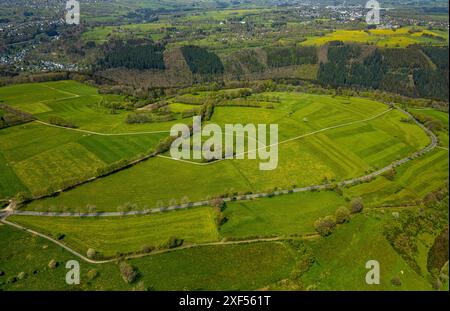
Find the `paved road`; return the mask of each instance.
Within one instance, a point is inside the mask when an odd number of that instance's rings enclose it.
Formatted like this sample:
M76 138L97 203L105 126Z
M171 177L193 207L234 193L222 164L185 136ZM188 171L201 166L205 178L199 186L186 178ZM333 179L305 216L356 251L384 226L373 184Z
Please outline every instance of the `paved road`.
M147 215L149 214L175 210L210 205L210 201L206 200L197 202L183 204L140 211L118 212L86 213L40 212L15 210L10 213L16 215L33 216L60 217L115 217L139 215ZM367 181L379 176L392 169L404 164L429 152L436 148L438 144L438 140L434 133L428 129L415 119L411 114L404 110L397 108L400 111L409 117L420 127L427 133L431 140L431 143L426 147L405 158L398 160L379 170L363 176L347 180L341 182L341 184L348 186ZM290 190L281 190L270 193L262 193L245 195L228 198L224 198L224 202L241 201L283 195L294 193L306 192L316 190L324 190L329 189L330 184L321 184L323 185L318 185L292 189Z

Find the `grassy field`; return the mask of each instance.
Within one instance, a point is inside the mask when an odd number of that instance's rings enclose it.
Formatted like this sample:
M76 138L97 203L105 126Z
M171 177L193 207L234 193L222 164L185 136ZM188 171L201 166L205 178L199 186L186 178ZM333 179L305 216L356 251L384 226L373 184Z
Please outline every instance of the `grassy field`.
M128 289L126 285L121 279L120 275L116 266L112 264L99 266L85 263L81 263L81 277L83 281L80 285L75 287L67 285L65 281L65 276L68 270L65 267L66 262L70 260L76 259L73 255L61 248L46 240L5 225L0 224L0 269L6 274L0 277L0 289L5 290L25 291L26 290L72 290L70 289L99 290ZM95 282L89 280L86 275L90 269L95 269L99 272L99 276L95 280ZM55 269L51 269L47 266L51 260L57 261L59 266ZM25 273L24 279L17 279L21 272Z
M420 117L424 116L428 117L442 125L442 128L438 131L437 135L439 139L439 144L441 147L448 148L449 146L449 116L448 112L445 112L429 108L427 109L409 109L414 115Z
M430 143L424 131L414 124L402 121L404 115L396 110L389 111L387 106L369 99L294 93L269 92L258 95L266 100L258 107L241 107L225 102L216 108L210 122L221 125L238 123L279 124L279 165L274 171L259 171L258 161L244 160L223 161L205 166L158 157L52 197L31 202L23 209L43 211L87 211L94 206L96 211L140 210L208 199L225 194L268 192L277 188L293 188L358 177L408 155ZM62 242L84 254L89 247L108 257L121 253L140 252L144 246L159 247L172 237L183 238L185 245L219 241L224 238L239 239L268 236L296 236L314 232L314 223L318 218L334 214L339 206L348 206L353 197L362 196L366 208L385 206L399 206L412 203L440 187L448 178L448 149L436 150L397 169L394 179L379 177L371 182L344 189L342 195L332 191L300 193L271 198L229 203L224 213L228 221L218 228L215 222L216 212L207 207L136 217L98 218L61 218L13 216L11 220L54 237L64 235ZM287 243L255 243L257 244L205 246L159 254L129 261L140 270L140 280L132 285L125 284L120 278L118 266L114 263L98 266L100 276L81 285L79 289L138 289L147 288L164 290L183 289L261 289L291 278L300 257ZM48 126L35 122L0 130L0 161L0 194L6 197L21 191L39 192L43 187L57 186L74 177L90 178L97 168L146 152L166 134L150 135L104 136ZM304 243L314 252L315 262L301 278L302 289L364 289L364 265L367 255L389 266L382 276L388 280L379 289L430 289L428 280L416 274L391 247L382 234L389 213L374 216L366 214L355 217L330 237ZM46 121L54 115L73 121L83 130L111 133L164 130L180 120L155 124L128 125L124 122L125 112L110 113L97 104L103 97L94 89L71 81L41 84L0 88L0 96L6 103L34 114L40 120ZM0 289L32 289L36 287L54 289L66 288L62 280L49 285L51 279L64 274L63 266L53 270L46 268L50 259L56 259L62 264L68 254L39 238L19 235L18 231L1 225L0 235L21 241L24 246L4 246L0 258L1 267L11 276L19 276L23 259L17 259L18 267L4 264L5 258L31 257L33 268L27 269L25 279L6 282L0 278ZM177 113L198 107L198 103L215 93L200 92L171 101L170 108ZM422 235L419 250L420 263L422 267L432 238ZM43 88L51 90L46 96L20 96L20 92L37 92ZM448 115L432 111L425 111L448 126ZM389 281L396 276L401 277L404 286L396 288ZM83 276L93 266L84 264ZM337 248L337 261L329 258ZM255 95L245 100L259 101ZM123 100L115 97L107 100ZM369 251L367 245L375 245Z
M97 43L102 43L106 41L111 37L120 38L126 38L131 35L140 38L151 36L155 40L159 40L164 33L164 29L171 26L170 24L164 23L148 23L144 24L133 24L121 26L105 26L95 27L86 32L83 33L83 40L88 41L93 41Z
M58 233L66 233L65 241L83 252L90 246L109 255L115 250L128 251L139 251L144 244L156 246L172 235L185 238L188 243L212 241L222 238L242 239L255 237L303 235L314 232L314 222L319 218L329 215L333 215L338 207L343 206L349 207L350 200L355 197L362 197L365 208L393 206L414 205L427 194L440 188L448 179L448 150L437 150L397 168L394 179L390 180L382 176L370 182L343 189L343 195L331 191L309 192L285 195L278 197L259 199L248 201L228 203L224 213L228 220L220 229L220 235L216 232L212 211L208 208L202 208L154 215L146 217L127 217L106 219L55 218L16 216L10 218L19 223L47 233L54 236ZM112 205L117 197L112 197L114 190L106 196ZM156 225L142 230L141 226L154 223ZM135 233L133 228L142 231L142 235ZM119 231L117 226L130 229ZM198 231L193 232L189 233L195 227ZM170 223L175 228L168 228ZM133 209L143 207L139 205ZM170 204L170 200L164 203ZM151 237L148 241L145 237Z
M65 234L63 242L84 254L90 247L107 257L113 256L117 253L129 253L139 251L145 246L157 248L165 243L172 237L183 239L185 244L212 242L218 240L218 234L215 222L215 212L210 208L198 208L145 216L110 218L59 218L24 216L12 216L9 220L55 237L59 234Z
M363 30L337 30L321 37L312 37L301 43L303 45L323 45L331 41L337 41L361 43L374 44L381 47L404 47L415 44L431 44L442 45L442 40L448 43L448 34L443 36L440 32L436 32L422 29L417 29L417 32L412 32L410 27L405 27L396 30L386 29L378 29L365 31ZM434 38L432 36L442 38L441 40Z
M442 122L444 128L448 130L449 126L449 113L429 108L429 109L424 108L426 109L409 109L415 113L422 114L429 116L438 120Z
M382 233L384 224L393 216L388 211L386 214L372 215L362 215L352 218L349 223L341 227L330 237L311 242L309 246L314 250L315 260L313 265L301 278L307 289L314 290L432 290L431 285L426 278L416 273L391 246ZM365 281L365 277L368 270L364 266L368 260L376 260L380 263L381 285L368 285ZM398 277L403 285L395 286L390 282L394 277Z
M0 166L5 168L0 171L5 177L1 179L9 183L0 182L0 198L13 197L18 191L25 191L37 195L49 189L57 190L72 180L84 180L94 176L97 169L124 159L129 159L148 152L167 134L163 133L117 136L105 136L52 127L35 122L0 130ZM99 95L96 89L74 81L60 81L45 83L23 84L0 88L0 100L13 107L33 114L40 120L46 122L52 117L59 117L72 122L82 130L104 133L116 133L150 132L170 129L170 124L129 125L125 123L126 112L120 111L113 113L98 105L101 100L116 101L123 101L123 98L109 95Z
M388 110L385 105L367 99L336 97L294 93L267 93L263 95L279 97L279 102L274 103L274 109L237 107L217 107L211 121L220 125L238 123L245 124L252 123L279 124L279 142L301 136L315 131L337 126L323 132L279 145L279 163L277 169L270 171L259 171L259 161L247 160L232 160L201 166L191 163L176 162L169 159L155 158L114 175L85 185L52 198L31 203L26 209L46 209L53 207L60 210L66 208L72 209L81 208L89 204L94 204L102 211L115 211L117 207L126 203L138 204L139 208L154 207L160 204L168 205L172 202L179 202L187 197L191 202L229 193L269 191L275 187L284 188L320 184L327 180L342 180L363 175L367 172L387 165L397 159L408 155L428 144L428 136L415 124L401 122L403 115L397 111L392 111L379 115ZM101 147L97 139L88 143L82 143L85 148L105 162L111 161ZM122 150L127 148L116 148Z
M329 215L333 215L338 207L348 204L341 195L331 192L315 192L301 193L276 197L268 199L259 199L252 201L236 202L227 204L225 214L228 220L221 228L220 232L224 237L239 238L243 238L255 236L282 236L297 235L301 234L314 233L314 222L319 218Z
M289 277L295 263L295 257L291 250L280 243L261 243L232 246L208 246L178 251L131 260L131 264L138 269L140 276L136 283L130 284L125 283L120 276L119 267L114 263L96 265L80 262L81 272L81 284L76 286L66 285L65 276L68 270L64 267L66 262L76 258L61 248L39 237L35 237L19 230L0 224L0 266L5 275L0 277L0 289L5 290L157 290L254 290ZM53 259L57 261L59 265L56 269L50 269L47 265ZM93 279L89 279L88 271L95 269L99 275ZM22 271L26 275L21 279L17 278Z
M3 198L12 196L19 192L28 191L26 187L13 171L4 158L0 152L0 197Z
M445 183L448 179L448 171L449 167L448 154L448 150L437 150L419 159L415 160L396 169L396 174L394 180L390 180L384 177L379 177L370 183L366 183L349 188L344 190L344 195L350 197L361 196L367 206L373 207L384 206L398 206L404 204L414 204L415 200L420 199L428 193L437 189Z
M281 243L255 243L257 244L222 246L203 247L185 250L181 252L167 253L159 256L130 260L135 265L142 271L144 282L159 290L172 290L176 289L189 290L256 290L266 285L289 277L294 267L295 259L290 249L286 247Z
M205 246L153 255L128 261L139 270L139 280L133 284L127 284L120 278L119 269L115 263L96 265L81 262L81 284L73 287L65 284L65 262L74 258L64 250L43 239L4 225L0 225L0 266L5 275L0 277L0 290L56 290L69 289L98 290L143 290L147 289L160 290L251 290L267 288L288 289L284 281L291 280L305 290L432 290L428 279L415 273L394 250L383 235L383 226L393 218L390 212L371 212L353 217L349 223L339 227L330 237L303 242L312 255L314 260L306 271L301 274L300 279L292 279L297 266L303 260L301 256L285 244L280 242L231 245ZM381 264L381 286L370 286L365 283L365 262L376 259ZM97 270L98 276L93 279L88 279L87 272L93 269ZM53 259L60 263L56 269L51 269L46 265ZM427 248L419 249L418 258L426 258ZM390 282L394 277L398 277L403 285L395 286ZM23 272L23 278L17 278ZM418 263L423 267L423 260Z

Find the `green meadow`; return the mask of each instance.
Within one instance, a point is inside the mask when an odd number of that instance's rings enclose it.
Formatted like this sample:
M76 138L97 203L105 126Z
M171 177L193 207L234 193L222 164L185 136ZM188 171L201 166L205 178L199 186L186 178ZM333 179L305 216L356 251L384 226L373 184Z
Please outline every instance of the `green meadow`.
M409 109L415 116L425 117L423 116L430 118L442 127L437 131L437 135L439 139L439 146L449 149L449 113L447 112L437 110L430 108L424 108L420 109Z
M99 218L79 218L75 217L69 218L31 217L12 216L9 220L57 238L59 234L64 234L62 242L84 254L90 247L104 256L109 257L114 256L118 253L129 253L140 251L145 247L157 248L161 246L173 236L184 240L184 244L194 244L218 241L218 234L215 219L216 213L210 208L194 208L196 209L183 210L174 212L162 213L147 216Z
M95 265L80 261L81 279L80 285L71 286L66 284L65 277L68 270L65 267L66 262L77 258L63 249L46 240L5 225L0 224L0 268L6 274L0 277L0 290L142 290L255 290L289 277L295 265L296 258L290 248L281 243L260 243L239 245L215 246L205 246L153 255L128 261L139 271L139 279L133 284L124 283L120 275L119 268L116 263L99 264ZM54 270L47 266L52 259L59 264Z
M270 191L275 188L288 188L321 184L325 181L333 180L338 181L363 175L370 171L383 167L424 147L429 143L429 138L417 125L401 121L404 115L396 110L388 111L388 107L375 101L359 98L350 98L294 93L268 93L263 95L279 97L279 102L274 103L274 109L225 106L216 107L211 121L220 125L237 123L244 124L252 123L279 124L279 161L277 169L270 171L259 171L259 161L249 160L228 160L207 165L179 162L164 158L154 158L104 179L100 179L51 198L35 201L25 207L27 209L50 210L70 210L81 209L90 204L96 205L99 211L114 211L123 204L135 204L142 209L184 201L198 201L226 194ZM95 140L92 145L84 143L85 148L99 156L98 145Z
M130 262L138 267L142 271L144 284L150 284L154 288L161 290L172 290L176 289L189 290L256 290L262 288L268 284L290 277L295 265L295 254L282 243L254 243L239 245L224 245L201 247L132 260Z
M217 211L208 206L141 216L102 217L55 217L11 216L9 220L53 237L84 255L90 247L105 257L141 252L146 248L165 249L170 238L183 239L185 248L129 260L139 271L139 280L130 286L121 280L117 263L98 265L82 264L83 282L77 289L118 290L146 289L167 290L183 289L204 290L224 290L286 289L287 284L303 289L373 289L364 285L365 261L375 258L385 265L381 290L430 289L429 280L415 272L392 247L381 232L397 206L414 205L430 192L439 189L448 179L448 150L440 148L395 169L395 176L381 176L371 181L336 191L316 191L227 203L223 215L227 219L222 225L216 225ZM404 121L406 115L379 102L363 98L280 92L268 92L247 97L240 102L224 100L216 107L209 123L226 124L279 124L279 166L273 171L259 171L259 160L228 160L209 163L175 161L164 157L152 158L126 169L44 199L33 201L21 207L26 210L71 212L140 210L211 199L219 196L266 192L340 181L361 176L407 156L429 144L431 139L414 123ZM153 149L175 122L191 123L190 118L166 122L129 125L125 121L128 111L109 111L102 102L125 102L125 97L99 94L96 89L73 81L27 84L0 88L0 100L16 108L33 114L38 121L47 122L56 116L77 124L77 129L59 128L35 121L0 130L0 194L4 199L20 192L39 193L44 189L57 190L71 180L85 180L95 176L97 170L124 159L132 159ZM0 229L0 263L7 276L0 278L0 289L70 289L64 282L64 262L73 257L48 241L3 225ZM298 239L315 232L314 223L317 219L334 214L340 206L349 207L353 197L362 197L367 212L353 217L349 223L338 227L331 237L306 239L300 251L285 241L227 245L220 241L280 237ZM171 111L178 114L193 109L199 109L203 101L218 94L214 92L198 92L177 97L168 101ZM448 138L448 114L432 110L420 110L425 114L442 122L444 126L437 134ZM423 270L432 237L423 236L424 243L419 245L418 262ZM298 279L297 271L303 264L305 249L312 250L315 259ZM389 281L395 277L401 278L403 286L397 288ZM86 272L97 269L98 277L89 280ZM55 270L47 267L52 258L60 264ZM250 108L239 104L258 103ZM8 264L13 259L18 265ZM6 245L8 239L15 242Z
M0 183L0 198L13 197L17 192L28 192L35 195L45 192L49 189L58 190L71 181L81 181L93 177L98 169L121 160L134 158L151 150L167 135L164 131L170 130L170 124L156 124L134 125L126 124L125 120L127 113L123 111L111 112L99 104L102 100L124 102L123 97L112 95L99 95L97 89L72 81L53 82L16 85L0 88L0 100L17 109L33 114L39 121L48 122L53 117L58 117L71 122L78 126L77 130L54 127L36 122L29 123L0 130L0 166L4 168L0 172L3 177ZM144 132L138 135L100 135L95 133L106 134L135 133Z
M334 214L337 209L348 204L343 197L331 191L327 192L310 192L287 195L265 199L260 199L249 201L227 203L225 214L228 220L220 229L220 234L227 238L238 238L242 239L257 236L285 236L310 234L315 232L314 223L319 218Z
M448 159L448 150L437 149L425 156L408 163L396 169L396 173L394 179L390 180L385 177L381 176L369 183L364 183L344 190L344 195L350 197L362 197L366 205L371 207L388 206L400 206L404 204L415 204L416 200L421 199L428 193L436 190L444 184L448 179L449 162Z
M126 252L133 252L141 250L143 246L158 246L172 236L185 239L187 243L201 243L226 239L250 239L255 237L290 236L306 235L314 232L314 223L317 219L330 215L334 215L337 209L342 206L349 208L351 199L355 197L362 197L365 208L399 207L407 204L414 205L427 194L440 188L448 179L448 152L444 150L437 150L396 169L395 177L391 180L381 176L370 182L344 188L342 194L332 191L307 192L291 194L275 197L227 203L224 214L228 220L217 230L214 220L216 214L208 207L197 208L144 216L127 216L115 218L64 218L17 216L11 216L10 220L53 236L63 233L65 237L63 241L83 253L89 248L93 248L108 256L114 255L115 251Z
M315 262L305 274L300 278L308 290L355 290L359 291L366 290L429 290L433 290L427 278L413 270L388 242L383 234L383 226L394 216L388 211L384 214L366 214L353 217L349 223L340 227L329 237L309 242L309 246L314 250ZM368 285L364 279L368 271L364 265L370 260L377 260L380 264L380 285ZM394 286L390 280L397 278L402 282L400 286Z
M0 65L0 242L0 291L449 291L448 231L449 133L448 96L444 89L449 39L447 14L439 1L417 1L408 7L387 3L389 18L374 28L358 18L349 18L362 12L360 7L343 8L294 4L289 1L249 0L127 0L119 1L89 1L83 4L82 27L77 30L44 24L16 37L17 29L5 29L5 54ZM269 160L247 158L256 139L245 137L245 159L172 159L168 144L173 125L191 125L196 115L203 115L202 126L213 125L224 132L226 125L266 125L268 132L256 138L257 151L261 140L276 151L274 170L263 170L260 164ZM53 16L48 3L31 10L13 7L0 14L0 22L11 23L11 16L19 17L18 23L39 22L41 14ZM74 260L80 263L80 282L77 286L66 284L67 262ZM369 260L380 263L380 285L370 285L366 282ZM269 125L278 125L278 142L269 141ZM378 176L377 172L401 160L408 161ZM412 158L435 142L430 131L438 138L438 144L428 152ZM56 80L64 76L76 79L33 83L20 83L24 81ZM228 133L222 133L221 143L230 143ZM194 147L193 135L182 136ZM214 146L214 151L226 151L226 145ZM345 45L333 54L330 46ZM404 53L412 62L398 60ZM236 133L230 145L238 146ZM200 140L204 144L211 136L204 135ZM389 30L388 23L401 26Z
M0 225L0 263L5 275L0 277L0 289L7 290L151 290L245 290L267 289L338 290L431 290L431 284L429 280L412 269L392 247L383 235L383 226L394 218L389 211L367 212L353 217L349 223L340 226L330 237L308 240L293 248L288 243L278 242L265 242L248 244L203 246L150 255L127 261L139 271L139 278L134 284L127 284L122 280L116 262L95 265L81 262L81 285L70 286L65 283L65 264L68 260L75 259L73 255L46 240L5 225ZM365 262L375 259L381 263L381 285L368 286L365 282L366 269ZM419 250L416 257L423 268L425 258ZM54 270L47 266L51 259L57 261L58 265ZM314 260L305 265L305 250ZM401 286L392 285L391 279L399 278ZM88 271L92 273L92 269L96 271L95 278L89 277ZM299 276L299 267L303 271Z

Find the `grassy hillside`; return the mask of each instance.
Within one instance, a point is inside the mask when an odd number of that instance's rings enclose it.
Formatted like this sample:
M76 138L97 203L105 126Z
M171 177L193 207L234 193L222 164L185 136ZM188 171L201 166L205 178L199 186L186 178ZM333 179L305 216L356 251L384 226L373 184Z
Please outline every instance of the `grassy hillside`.
M279 160L278 169L271 171L259 171L259 162L251 160L226 161L203 166L193 163L174 162L168 159L155 158L114 175L88 184L55 197L30 203L26 208L44 210L82 209L89 204L95 204L99 211L115 211L121 205L127 203L136 204L141 208L150 208L160 204L167 205L187 198L191 201L201 200L220 195L252 191L257 192L269 191L274 188L288 188L320 184L327 180L341 180L364 175L369 171L388 165L393 161L408 155L428 144L428 138L424 132L414 124L402 122L403 115L397 111L388 111L387 106L366 99L292 93L263 93L264 96L278 97L279 101L274 103L274 109L239 107L216 107L211 121L221 125L232 123L275 123L279 124L279 142L287 141L279 145ZM83 144L96 155L102 156L97 144Z
M310 246L315 252L315 261L311 268L300 278L310 290L431 290L431 286L426 278L416 273L391 246L383 235L383 226L386 220L393 217L389 211L384 215L364 215L353 218L350 222L337 230L331 237L312 242ZM367 285L364 278L369 270L364 267L368 260L376 260L380 263L381 277L381 285ZM399 278L402 285L396 286L391 283L392 278Z
M89 247L106 257L114 256L118 253L130 253L142 251L144 247L153 248L162 247L172 237L184 240L184 244L213 242L218 240L218 234L215 222L215 212L209 208L199 208L167 213L162 213L148 216L109 218L68 218L26 217L14 216L8 219L14 222L47 234L56 238L64 234L62 241L85 255Z
M1 184L0 193L2 198L14 196L18 192L23 191L38 195L63 188L72 183L93 177L99 169L121 160L134 158L153 149L166 134L162 133L151 133L170 129L170 124L159 123L143 125L129 124L125 123L127 113L119 110L113 113L102 105L101 101L124 103L124 97L111 97L111 95L99 95L97 89L72 81L24 84L0 88L0 100L14 108L33 114L40 121L49 122L56 117L67 120L76 125L77 129L58 128L50 125L34 122L3 129L0 133L2 143L0 147L0 163L6 168L0 172L11 182ZM151 132L147 134L135 135L109 136L96 134L132 133L135 132Z
M68 270L64 268L66 262L75 258L66 251L39 237L34 237L16 229L0 224L0 244L1 248L0 259L1 268L5 275L0 277L0 289L5 290L191 290L254 290L288 277L295 263L295 258L289 248L279 243L262 243L234 246L215 246L195 248L142 258L128 261L139 271L139 279L133 284L126 284L121 278L118 265L114 263L96 265L80 262L81 270L81 284L77 286L68 286L65 281L65 276ZM58 262L57 268L52 269L47 266L52 259ZM22 279L17 278L22 272L26 273ZM92 270L96 270L96 276L92 279Z

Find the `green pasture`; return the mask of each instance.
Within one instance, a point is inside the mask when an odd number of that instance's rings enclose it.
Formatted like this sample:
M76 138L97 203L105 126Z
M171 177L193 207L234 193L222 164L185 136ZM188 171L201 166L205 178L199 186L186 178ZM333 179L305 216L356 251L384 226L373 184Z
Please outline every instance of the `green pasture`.
M295 265L295 257L290 249L281 243L261 243L238 245L230 245L206 246L177 251L130 260L130 264L137 268L140 276L134 284L126 284L121 278L118 265L114 263L95 265L80 261L81 273L81 280L80 285L72 286L66 284L65 277L68 270L65 267L66 262L77 258L63 249L46 240L5 225L0 225L0 268L6 274L0 277L0 289L7 290L144 290L255 290L289 277ZM88 271L96 269L98 275L93 279L88 278ZM51 269L47 266L51 259L58 262L57 268ZM25 272L22 279L17 278L21 272Z
M179 103L173 103L169 104L170 111L176 113L180 113L194 109L196 109L198 110L200 106L196 105L192 105Z
M159 290L257 290L267 285L289 277L295 265L295 256L289 248L280 243L258 243L254 244L232 245L223 245L195 248L154 256L129 261L138 267L143 276L143 282Z
M220 232L224 237L239 238L244 238L256 236L285 236L306 234L315 232L314 227L314 223L317 219L330 215L334 215L337 208L348 205L344 198L331 191L326 192L309 192L293 194L270 198L260 199L248 201L228 203L225 212L228 221L221 228Z
M438 149L418 159L412 161L396 169L396 174L393 180L389 180L382 176L369 183L364 183L344 190L344 196L350 197L361 196L367 206L371 207L390 206L400 206L404 204L415 204L416 199L421 199L427 194L440 188L448 179L448 171L449 167L448 154L447 150Z
M9 220L55 237L59 234L65 234L63 242L85 255L89 247L107 257L116 255L118 253L130 253L140 251L146 246L156 248L161 246L172 237L183 239L185 244L194 244L217 241L218 234L215 222L215 212L210 208L197 208L172 212L162 213L146 216L99 218L59 218L24 216L13 216Z
M50 117L56 116L70 121L77 125L79 129L107 134L162 131L169 131L171 126L175 122L167 122L143 124L126 124L125 122L128 112L121 110L112 111L102 105L102 101L123 103L125 100L123 96L113 95L108 94L104 95L99 94L96 88L74 81L59 81L52 82L14 85L0 88L0 100L9 105L20 110L30 113L36 116L39 120L47 122Z
M99 104L102 100L115 101L124 101L123 97L112 95L99 95L96 89L74 81L60 81L44 83L22 84L0 88L0 100L13 107L35 115L38 120L46 122L52 117L56 116L72 122L82 131L54 127L36 122L11 127L0 130L0 166L5 167L0 172L3 176L0 188L0 198L11 197L18 192L28 190L33 194L40 194L49 189L57 190L69 181L87 179L95 175L96 170L114 162L126 159L135 158L152 150L162 138L166 137L172 123L164 123L140 125L132 125L124 123L127 113L122 111L112 113ZM138 135L117 135L113 136L99 135L95 133L108 134L134 133L144 132Z
M279 124L279 142L297 137L298 139L280 144L278 166L274 171L260 171L258 160L228 160L207 165L179 162L168 159L154 158L131 168L64 193L56 197L34 202L24 208L28 209L41 208L45 210L51 207L57 210L83 208L89 204L94 204L102 211L113 211L125 203L137 204L139 208L167 205L184 200L196 201L226 194L249 192L264 192L279 188L288 188L320 184L328 180L341 180L361 176L372 170L383 167L424 147L429 143L429 138L417 125L401 121L404 115L397 111L387 111L388 106L366 99L337 97L292 93L268 93L263 95L279 97L279 102L274 102L274 109L238 107L216 107L211 121L220 124ZM108 156L97 145L99 138L87 144L82 138L83 146L102 160L108 163ZM308 135L322 129L327 131Z
M431 117L431 119L440 122L442 128L438 130L436 134L439 139L439 146L449 149L449 116L448 112L444 112L430 108L415 109L411 108L409 109L415 116L424 116Z
M432 290L428 279L420 275L411 268L393 248L383 235L383 226L394 216L388 211L384 214L366 214L353 217L348 224L339 227L331 236L313 241L307 243L314 250L315 261L311 268L301 277L301 281L308 290L355 290L359 291L394 290ZM365 266L369 260L377 260L380 264L380 285L368 285L365 280L368 270ZM391 283L392 279L397 277L401 280L401 286L396 286Z
M428 116L429 116L442 122L443 127L448 130L449 126L449 114L450 113L437 110L430 108L419 108L415 109L413 108L408 109L410 110L416 114L422 114Z
M82 37L84 41L93 41L98 43L102 43L107 40L111 37L123 38L127 38L131 36L142 38L150 36L156 40L159 36L164 35L164 29L171 26L167 23L145 23L143 24L132 24L120 26L100 26L94 27L83 33Z

